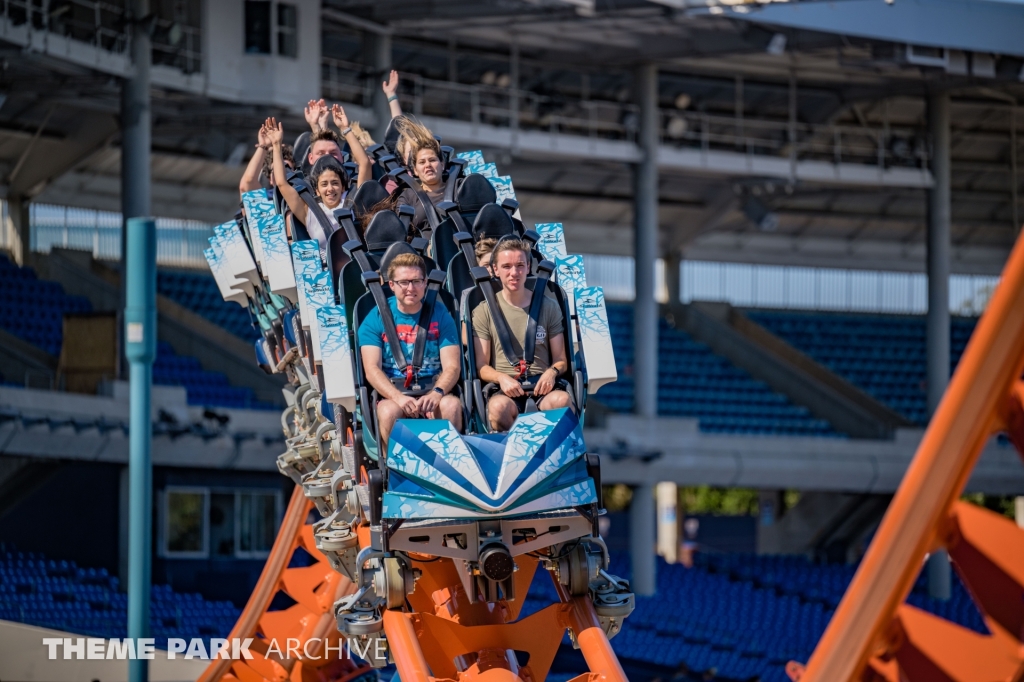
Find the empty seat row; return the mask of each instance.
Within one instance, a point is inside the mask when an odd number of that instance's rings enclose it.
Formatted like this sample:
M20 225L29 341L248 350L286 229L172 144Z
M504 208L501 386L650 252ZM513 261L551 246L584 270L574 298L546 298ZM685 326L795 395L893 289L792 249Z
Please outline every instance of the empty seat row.
M773 391L765 384L711 351L707 346L695 341L684 332L673 328L664 320L659 320L659 364L658 409L661 416L697 417L701 431L713 433L829 436L841 436L828 422L814 418L806 407L793 404L786 396ZM607 307L619 379L599 389L596 397L614 411L631 411L634 403L632 307L612 304Z

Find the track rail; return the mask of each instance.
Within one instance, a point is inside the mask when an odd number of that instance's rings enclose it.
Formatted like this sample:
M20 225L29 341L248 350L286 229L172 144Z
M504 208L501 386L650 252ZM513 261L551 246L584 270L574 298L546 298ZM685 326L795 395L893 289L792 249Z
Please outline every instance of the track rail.
M332 610L335 600L354 591L351 582L333 570L314 545L311 526L305 523L313 506L298 486L293 493L274 544L254 591L228 638L253 638L251 660L214 659L197 682L280 682L287 679L297 682L346 682L367 673L370 669L340 655L341 643ZM300 548L317 560L312 566L290 567L293 556ZM270 611L274 598L281 592L295 602L286 609ZM287 652L289 638L299 642L299 646ZM271 640L276 640L277 648L271 651ZM326 653L321 650L323 641L328 644Z
M985 444L995 433L1006 432L1018 450L1024 456L1024 315L1024 238L1019 238L987 309L983 314L913 460L857 572L805 669L796 663L789 666L790 677L801 682L873 681L902 682L1021 680L1024 676L1024 531L1004 517L960 500L964 487ZM980 635L904 603L928 554L940 548L947 549L954 566L982 614L990 634Z

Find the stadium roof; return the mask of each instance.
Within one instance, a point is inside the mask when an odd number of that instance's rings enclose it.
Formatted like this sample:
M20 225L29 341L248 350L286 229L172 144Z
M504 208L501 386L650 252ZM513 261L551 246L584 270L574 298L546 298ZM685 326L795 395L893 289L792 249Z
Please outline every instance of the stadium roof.
M1020 49L1003 38L1007 25L1022 25L1024 5L973 0L966 21L960 3L932 0L888 6L880 0L769 5L678 0L572 0L404 1L324 0L322 10L325 96L348 102L354 118L372 119L368 97L379 75L367 60L365 34L390 34L394 66L403 73L403 106L420 114L458 149L483 148L503 173L512 175L527 219L565 222L573 250L619 254L631 252L631 161L636 159L630 68L645 61L657 62L663 125L660 188L663 250L706 259L920 270L928 184L925 96L947 90L952 96L954 271L998 273L1022 217L1013 204L1020 141L1011 123L1022 95ZM0 30L3 104L0 108L0 175L7 193L31 195L49 202L117 210L118 82L111 68L96 68L6 41ZM268 114L283 116L292 130L302 125L295 111L220 101L174 85L179 81L156 74L154 78L154 212L220 222L238 203L234 190L257 123ZM893 17L872 29L848 18L854 10ZM912 29L923 20L930 26L930 42ZM974 41L985 30L991 39L984 53ZM508 112L518 104L514 130Z

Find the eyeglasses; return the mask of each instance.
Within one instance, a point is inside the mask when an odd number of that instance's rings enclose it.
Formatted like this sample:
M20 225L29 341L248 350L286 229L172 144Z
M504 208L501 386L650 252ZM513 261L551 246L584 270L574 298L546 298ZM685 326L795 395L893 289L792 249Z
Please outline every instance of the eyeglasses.
M425 279L404 280L392 281L391 284L398 287L402 289L407 289L413 287L417 287L422 285L425 283Z

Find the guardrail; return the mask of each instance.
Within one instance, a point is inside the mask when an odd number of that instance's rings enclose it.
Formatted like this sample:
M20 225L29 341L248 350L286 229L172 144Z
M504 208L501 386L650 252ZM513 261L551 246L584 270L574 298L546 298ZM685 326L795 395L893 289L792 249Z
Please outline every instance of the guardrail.
M833 124L806 124L792 118L784 120L748 117L678 109L660 109L660 140L663 145L706 151L730 151L752 156L788 157L792 162L807 160L860 164L882 167L928 168L928 151L920 130L886 125L880 127ZM638 106L628 102L546 96L518 88L485 83L471 84L425 78L417 74L402 73L399 99L405 111L416 114L526 130L635 142L638 125ZM329 58L322 59L322 89L324 96L369 107L379 85L377 76L361 64Z
M130 37L127 30L131 20L123 4L93 0L0 0L0 15L14 27L26 26L29 31L48 32L119 54L126 54L130 46ZM156 16L152 30L152 61L154 65L170 66L188 74L200 71L202 67L201 28L187 24L185 18L178 19Z

